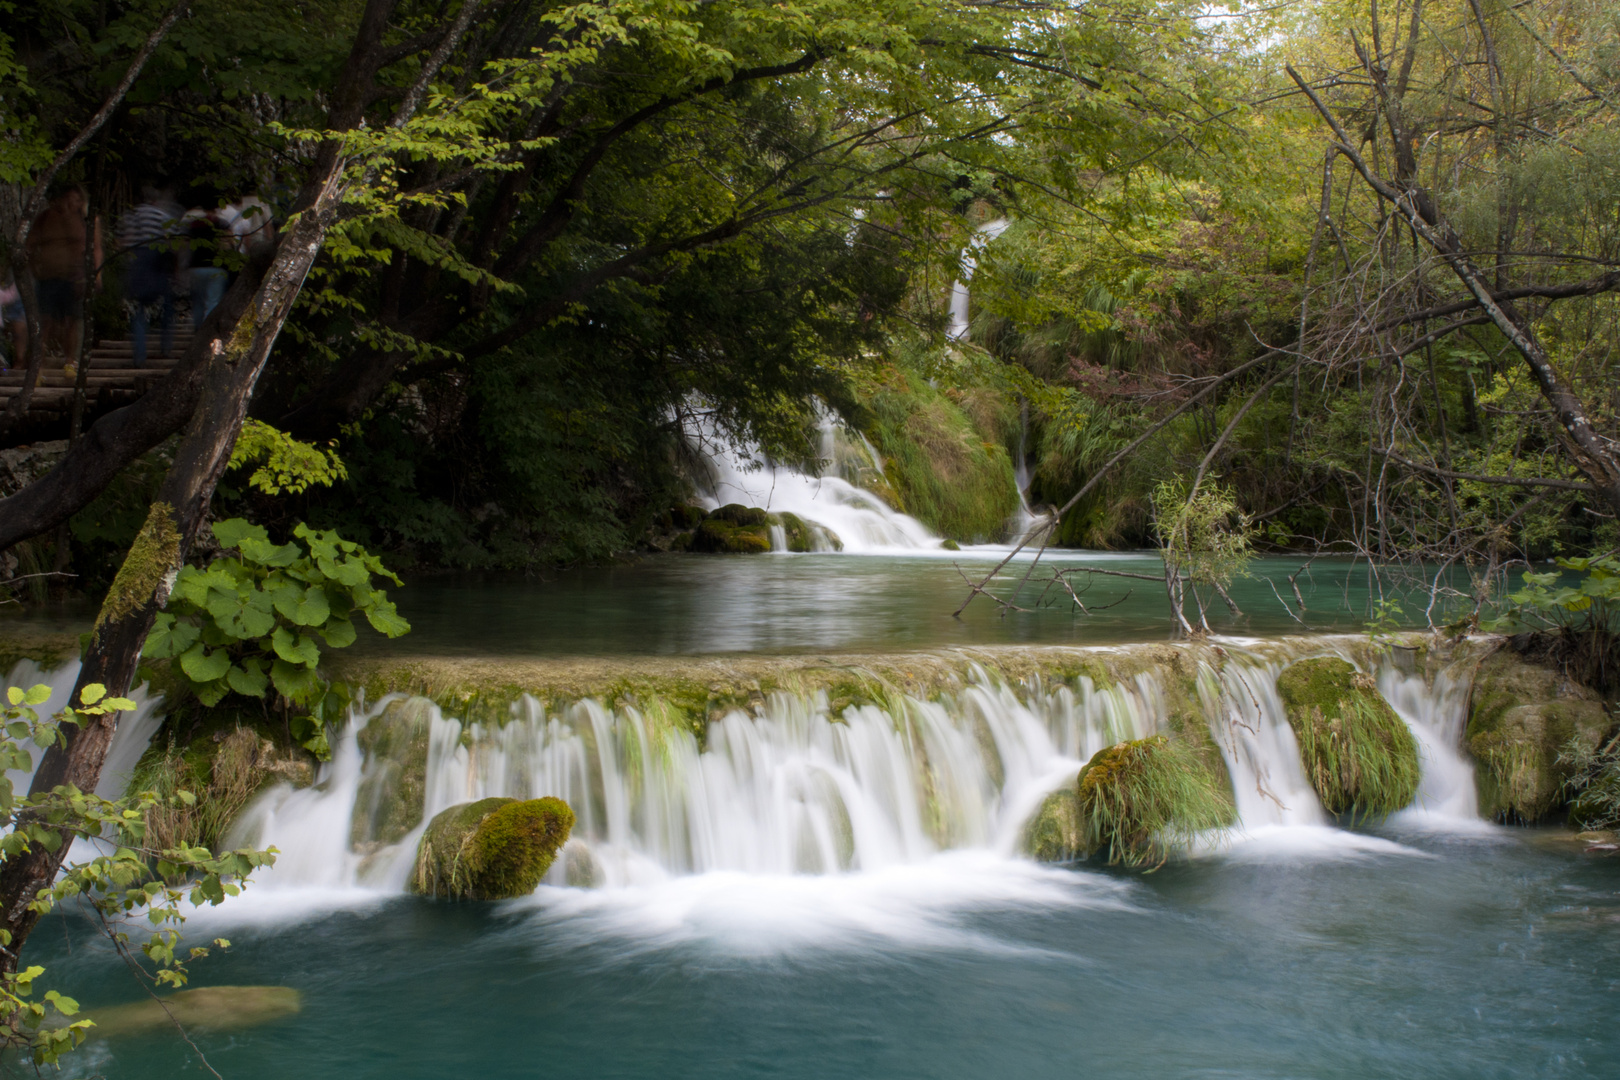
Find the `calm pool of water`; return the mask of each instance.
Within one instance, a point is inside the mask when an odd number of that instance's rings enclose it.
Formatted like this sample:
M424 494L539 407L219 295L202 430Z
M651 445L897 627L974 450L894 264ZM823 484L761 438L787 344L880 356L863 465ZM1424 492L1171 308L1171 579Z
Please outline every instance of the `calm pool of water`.
M1166 638L1173 626L1162 583L1105 576L1073 580L1091 614L1080 613L1058 588L1047 588L1048 567L1090 566L1133 573L1162 574L1160 561L1150 554L1063 553L1043 560L1017 603L1028 610L1005 613L981 597L959 619L950 616L968 594L963 573L979 579L1002 555L971 551L946 557L869 555L661 556L621 566L582 569L536 579L459 577L420 580L397 592L398 604L415 629L397 642L364 641L359 647L439 655L618 655L902 650L954 645L1013 644L1101 644ZM1217 601L1209 619L1217 632L1261 635L1359 629L1368 608L1368 564L1319 559L1297 580L1307 608L1303 624L1288 613L1278 595L1293 599L1288 577L1300 571L1302 558L1257 560L1232 592L1244 615L1236 619ZM1010 596L1028 567L1028 560L1007 565L993 588ZM1421 622L1421 602L1410 615Z

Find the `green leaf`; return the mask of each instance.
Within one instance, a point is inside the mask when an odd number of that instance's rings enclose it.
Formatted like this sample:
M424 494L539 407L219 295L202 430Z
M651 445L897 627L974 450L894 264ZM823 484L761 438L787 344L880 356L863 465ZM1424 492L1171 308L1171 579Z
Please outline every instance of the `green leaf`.
M257 657L245 659L240 666L232 665L226 677L231 689L248 697L263 698L270 682L261 661Z
M334 619L327 622L321 629L321 633L327 645L333 648L343 648L352 644L356 639L357 633L353 623L348 619Z
M319 649L314 640L305 634L297 634L285 627L277 627L272 638L273 647L278 657L289 663L303 664L311 669L319 663Z
M92 683L85 686L80 695L81 701L86 706L94 705L107 695L106 687L99 683Z
M410 624L398 614L394 604L388 601L383 601L366 608L366 617L373 628L391 638L403 635L411 629Z
M223 650L214 650L210 652L203 644L197 643L180 656L181 668L190 679L198 683L206 683L223 678L231 666L229 655Z
M264 542L268 541L268 534L262 526L254 525L240 518L233 518L223 521L214 523L211 528L216 538L222 547L228 549L237 548L244 539L252 539Z
M304 626L317 626L325 622L330 616L330 608L324 589L318 585L312 585L305 591L292 616L293 621Z
M271 669L271 679L278 693L289 700L301 704L315 695L321 689L319 680L312 668L278 659L273 662Z

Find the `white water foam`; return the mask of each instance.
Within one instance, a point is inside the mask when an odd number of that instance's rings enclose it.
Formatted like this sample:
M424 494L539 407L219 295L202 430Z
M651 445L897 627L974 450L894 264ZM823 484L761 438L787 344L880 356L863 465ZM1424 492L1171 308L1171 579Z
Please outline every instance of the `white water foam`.
M286 897L288 911L330 900L350 905L403 890L424 824L390 845L371 839L376 806L361 806L366 780L390 765L363 754L357 735L368 723L399 723L402 709L418 709L428 737L422 823L452 805L495 795L563 797L577 813L573 835L531 906L537 918L579 917L609 935L616 926L644 925L648 934L703 937L735 923L740 940L792 934L777 923L821 906L828 910L802 933L885 933L886 912L909 910L907 896L935 892L941 909L1041 898L1050 873L1017 857L1024 826L1046 795L1071 782L1084 761L1107 745L1165 730L1168 720L1162 685L1151 670L1119 686L1011 684L983 668L969 667L960 686L932 701L889 692L881 705L853 706L834 716L825 694L775 693L750 710L733 712L709 725L706 744L657 711L585 701L556 711L526 697L503 725L463 724L425 700L391 698L356 715L315 786L300 791L279 785L246 813L232 842L281 848L282 859L254 890L312 892L309 902ZM1308 784L1274 681L1284 661L1272 648L1240 653L1230 642L1222 674L1203 669L1199 695L1234 782L1240 825L1203 846L1237 860L1356 859L1424 854L1392 840L1337 828ZM1428 686L1383 668L1379 679L1409 722L1443 740L1467 693L1453 680ZM1424 757L1424 797L1453 813L1471 797L1472 777L1461 755L1436 753ZM653 907L669 912L663 924L649 915Z

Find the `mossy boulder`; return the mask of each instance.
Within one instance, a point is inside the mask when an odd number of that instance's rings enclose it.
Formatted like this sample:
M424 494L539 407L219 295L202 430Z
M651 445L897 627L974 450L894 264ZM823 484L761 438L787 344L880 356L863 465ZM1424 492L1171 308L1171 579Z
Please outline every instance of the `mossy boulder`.
M1046 797L1025 827L1021 845L1023 851L1039 862L1066 862L1083 855L1086 849L1085 823L1081 811L1077 785L1070 784Z
M1506 647L1484 659L1477 670L1471 692L1465 742L1476 763L1475 775L1481 813L1493 818L1531 823L1548 816L1562 805L1570 768L1558 762L1559 752L1573 739L1596 749L1612 725L1596 693L1570 680L1556 668L1530 663Z
M770 515L763 509L755 507L747 507L740 504L727 504L716 509L707 516L706 520L725 523L737 527L766 526L769 522Z
M1340 658L1319 658L1295 662L1278 677L1278 687L1299 746L1304 769L1329 813L1383 816L1409 805L1416 795L1421 774L1417 743L1407 726L1377 691L1375 680Z
M699 524L687 546L687 550L708 553L765 553L772 550L769 515L763 509L744 507L739 504L729 504L714 511Z
M497 797L451 807L433 818L421 839L410 887L412 893L456 899L497 900L529 895L536 888L567 839L576 817L565 801L550 797L526 801Z
M397 844L422 822L425 802L428 752L433 703L426 698L410 697L390 702L379 715L372 718L356 737L360 748L368 760L365 776L358 789L351 828L351 842L357 847Z
M1132 866L1159 865L1203 832L1230 827L1237 819L1228 777L1214 768L1204 753L1176 739L1158 735L1143 739L1116 744L1096 753L1078 775L1078 809L1084 825L1084 845L1091 853L1105 853L1110 863Z
M807 553L813 550L811 529L802 518L788 511L770 515L770 524L781 527L785 535L787 548L790 552Z

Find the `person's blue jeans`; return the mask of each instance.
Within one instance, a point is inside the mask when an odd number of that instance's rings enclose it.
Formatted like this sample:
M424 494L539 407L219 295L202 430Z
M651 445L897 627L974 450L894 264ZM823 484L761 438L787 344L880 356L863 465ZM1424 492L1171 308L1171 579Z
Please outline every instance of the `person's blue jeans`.
M193 268L189 272L190 278L193 327L199 327L221 300L228 281L228 274L225 269L214 267Z
M126 294L131 303L131 336L135 367L143 367L147 358L147 339L150 307L160 305L162 352L166 355L173 349L174 313L172 274L161 268L158 253L147 247L135 248L126 286Z

